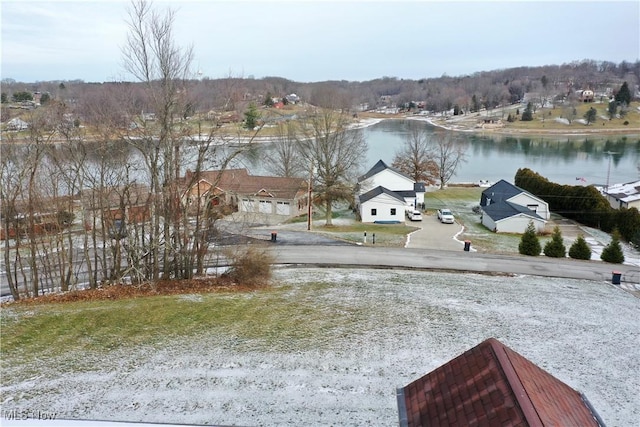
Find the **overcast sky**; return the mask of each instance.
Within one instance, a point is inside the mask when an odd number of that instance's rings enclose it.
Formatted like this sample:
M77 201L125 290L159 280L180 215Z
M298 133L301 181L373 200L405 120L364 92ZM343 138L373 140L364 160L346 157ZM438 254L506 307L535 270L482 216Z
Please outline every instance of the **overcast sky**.
M194 45L194 72L209 78L277 76L300 82L331 80L363 81L385 76L414 79L447 75L454 76L520 66L557 65L583 59L636 62L640 57L640 1L427 1L221 1L217 0L183 1L154 1L155 9L162 10L169 7L177 11L174 33L179 46ZM89 82L132 80L124 71L121 52L126 37L127 1L59 1L1 0L2 53L1 76L25 82L80 79Z

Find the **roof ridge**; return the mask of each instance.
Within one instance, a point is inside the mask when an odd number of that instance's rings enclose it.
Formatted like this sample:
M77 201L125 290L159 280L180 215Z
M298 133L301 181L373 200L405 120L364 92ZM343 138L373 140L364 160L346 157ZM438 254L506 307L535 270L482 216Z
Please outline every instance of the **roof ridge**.
M543 423L515 368L514 367L505 347L501 342L494 338L490 338L486 340L498 360L498 365L502 370L524 415L527 421L531 427L544 427Z

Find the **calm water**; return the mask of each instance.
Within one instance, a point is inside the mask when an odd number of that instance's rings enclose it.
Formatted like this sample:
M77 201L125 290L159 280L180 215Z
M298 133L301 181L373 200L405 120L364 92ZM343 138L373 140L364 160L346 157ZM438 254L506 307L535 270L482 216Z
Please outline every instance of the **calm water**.
M628 137L613 136L603 137L557 137L553 138L531 137L490 137L458 133L461 143L467 145L467 161L461 164L452 182L474 182L482 179L494 182L503 179L513 182L517 169L527 167L557 183L574 185L581 184L606 184L608 174L610 184L640 180L640 136ZM395 120L386 120L364 130L369 147L366 170L381 159L388 164L392 163L396 151L401 147L407 136L409 121ZM434 128L425 123L417 123L431 132ZM575 180L583 177L585 181Z

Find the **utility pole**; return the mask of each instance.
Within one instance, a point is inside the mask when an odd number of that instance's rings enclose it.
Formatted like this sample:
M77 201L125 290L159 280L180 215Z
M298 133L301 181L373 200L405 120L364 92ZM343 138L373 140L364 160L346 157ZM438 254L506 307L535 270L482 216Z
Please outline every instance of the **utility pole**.
M312 224L312 189L313 191L312 183L314 172L313 160L311 163L309 178L308 183L308 197L307 212L308 216L307 225L307 230L311 232Z

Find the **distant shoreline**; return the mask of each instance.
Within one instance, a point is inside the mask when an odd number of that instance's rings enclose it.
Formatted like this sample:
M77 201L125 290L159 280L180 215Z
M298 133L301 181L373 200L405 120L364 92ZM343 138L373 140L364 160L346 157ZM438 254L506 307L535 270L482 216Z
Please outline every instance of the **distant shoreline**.
M594 127L578 130L546 129L519 129L507 128L485 129L466 126L458 124L456 125L448 125L435 120L431 117L409 116L393 116L385 118L367 118L362 120L367 122L360 126L353 127L356 128L365 128L373 125L385 120L408 120L425 122L432 126L445 130L455 132L507 136L547 136L551 137L560 136L601 136L612 135L621 136L640 137L640 128L607 128L605 129Z

